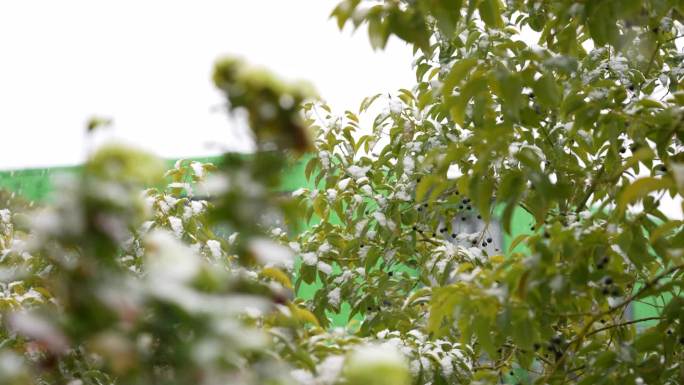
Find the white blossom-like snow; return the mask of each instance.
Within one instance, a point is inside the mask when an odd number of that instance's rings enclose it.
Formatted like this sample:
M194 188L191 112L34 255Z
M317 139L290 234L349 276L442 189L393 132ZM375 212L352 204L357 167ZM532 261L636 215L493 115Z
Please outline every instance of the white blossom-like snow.
M365 177L366 173L370 170L371 166L362 167L354 165L353 165L347 168L347 170L351 176L357 179L359 179L363 177Z
M296 384L305 385L316 385L316 381L314 379L313 375L309 372L305 370L301 369L297 369L290 372L290 376L295 380Z
M176 236L180 238L183 234L184 230L182 221L180 218L173 216L169 216L168 218L171 228Z
M320 158L323 169L329 169L330 167L330 153L327 151L320 151L319 154L319 158Z
M361 185L361 190L366 194L371 196L373 195L373 191L370 185L366 184L362 186Z
M36 315L23 311L10 314L8 319L11 330L31 339L38 341L52 351L62 353L67 351L68 343L65 336L47 320Z
M341 180L340 180L337 185L338 189L341 191L342 191L346 190L351 181L351 178L346 178Z
M203 178L204 174L204 169L203 165L199 162L193 161L190 165L196 177Z
M257 238L249 241L249 250L255 255L259 262L265 265L282 267L291 270L294 266L294 255L291 249L278 243L266 238Z
M292 241L294 242L289 242L288 245L293 252L295 253L299 253L301 252L301 248L300 243Z
M194 200L190 202L190 206L194 215L198 215L204 211L206 202L204 201L196 201Z
M220 258L221 256L221 247L220 242L219 242L215 240L208 240L206 243L207 247L209 248L210 252L214 258Z
M408 364L405 357L400 353L396 347L391 344L384 343L382 344L369 344L361 346L352 352L348 360L347 364L351 370L364 368L383 367L393 367L399 370L408 370Z
M308 189L306 188L300 188L296 190L292 193L293 198L294 197L298 197L302 195L307 192L308 192Z
M325 242L319 246L318 251L319 254L324 254L330 252L332 249L331 245L327 242Z
M1 209L0 212L0 221L5 222L3 223L8 223L10 222L11 214L9 210L7 209Z
M184 282L189 280L195 276L199 269L200 262L196 255L190 248L166 231L160 230L155 230L146 237L145 242L148 251L148 255L146 261L150 275L154 278L167 279Z
M415 168L415 162L413 158L409 156L405 156L407 157L404 157L403 162L404 172L407 174L412 174Z
M333 385L337 383L344 364L344 356L340 355L333 355L328 357L327 357L316 367L318 375L317 384L324 385Z
M318 258L316 254L312 252L302 253L302 262L307 265L312 266L316 265L318 261Z
M402 112L403 108L403 104L401 101L401 100L396 99L392 99L390 102L390 111L395 114L399 114Z
M332 272L332 267L328 264L322 261L317 262L317 266L318 270L322 272L327 275L330 275Z
M329 304L330 304L334 307L338 307L340 303L341 288L337 287L335 288L329 292L327 296Z

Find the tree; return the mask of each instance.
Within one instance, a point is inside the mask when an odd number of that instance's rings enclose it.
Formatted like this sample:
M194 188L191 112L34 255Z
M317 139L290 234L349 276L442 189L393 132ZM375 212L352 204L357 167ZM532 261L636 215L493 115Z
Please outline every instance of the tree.
M315 252L320 262L341 264L351 279L369 287L360 291L357 284L340 285L336 276L323 277L324 289L314 298L314 312L321 317L325 310L337 310L339 291L352 305L352 313L365 313L358 332L369 336L386 328L405 336L417 327L433 339L445 339L472 347L472 381L495 382L512 368L510 380L543 383L678 383L682 381L682 296L681 221L671 219L658 209L662 195L681 196L681 56L676 44L682 25L681 4L663 1L542 2L528 1L419 1L343 2L332 12L340 24L367 25L371 44L381 49L392 35L414 46L417 86L385 101L386 111L372 120L372 134L358 137L360 118L351 112L335 118L326 107L307 106L318 129L318 155L309 165L322 171L315 176L318 189L304 192L302 200L324 221L299 238L304 252ZM488 221L495 216L509 232L512 216L522 208L532 219L530 231L512 242L524 250L504 256L482 254ZM624 315L629 305L653 297L657 316L631 320ZM485 224L483 232L465 233L453 230L460 216L473 216L475 208ZM435 362L419 366L436 383L453 381ZM304 258L300 279L311 281L314 257ZM429 320L422 326L420 301L430 300ZM360 114L381 99L376 96L361 103ZM530 35L538 37L536 48L526 41Z
M3 317L1 366L15 383L82 381L86 383L225 383L380 384L598 383L673 384L684 383L684 301L682 297L684 228L658 208L664 194L680 199L684 189L682 143L682 56L677 46L684 6L676 1L393 0L377 1L345 0L332 12L339 24L367 25L371 46L381 49L392 35L414 46L417 86L387 97L376 95L363 100L358 111L334 115L332 108L314 99L308 87L286 84L233 58L217 63L213 80L226 94L229 110L245 109L259 149L252 158L227 155L220 166L180 163L166 175L173 180L164 189L145 192L153 215L144 212L136 188L158 182L158 172L146 155L115 147L104 150L88 162L87 171L62 203L36 219L30 230L18 230L21 215L3 212L2 265L30 271L4 288L3 308L24 309ZM313 150L305 170L312 183L287 198L273 192L288 155ZM508 233L514 215L530 218L530 231L516 237L508 249L491 248L490 230L497 220ZM627 310L636 302L650 303L656 316L631 319ZM319 285L312 299L293 296L303 285ZM331 316L342 313L350 320L346 328L332 328ZM213 193L211 200L192 198L202 190ZM258 310L241 307L245 294ZM29 251L7 246L27 240ZM270 218L281 215L284 222L274 225ZM470 231L459 223L478 222Z

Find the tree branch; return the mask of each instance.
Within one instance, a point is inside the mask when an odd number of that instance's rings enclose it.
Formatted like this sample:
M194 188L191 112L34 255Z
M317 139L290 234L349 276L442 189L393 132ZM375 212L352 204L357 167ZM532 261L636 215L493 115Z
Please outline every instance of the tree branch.
M635 320L628 321L607 326L600 328L588 333L585 337L588 337L597 334L606 330L608 330L619 327L649 321L654 320L658 320L663 319L660 317L645 317L647 318L643 318Z
M551 369L550 373L546 375L541 383L547 383L551 376L553 376L568 355L569 351L574 350L573 346L576 348L580 346L582 342L588 335L590 329L593 325L596 322L606 315L622 308L641 296L655 285L661 280L671 274L676 272L684 267L684 264L680 264L672 267L659 274L648 282L635 293L629 296L624 300L615 306L594 315L581 331L576 338L569 343L567 347Z

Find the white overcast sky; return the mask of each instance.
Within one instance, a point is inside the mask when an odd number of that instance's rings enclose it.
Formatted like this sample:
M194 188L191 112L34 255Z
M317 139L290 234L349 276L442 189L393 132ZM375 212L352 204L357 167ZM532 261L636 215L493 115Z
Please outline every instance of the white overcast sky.
M238 127L215 108L223 101L209 79L216 58L226 54L239 54L254 63L265 66L290 79L307 79L315 85L320 95L337 110L356 109L365 96L413 86L412 49L397 40L392 40L385 51L372 52L364 30L340 32L329 15L338 0L58 0L0 0L0 170L75 164L82 162L86 153L85 121L93 115L113 118L116 124L103 135L139 145L167 158L212 155L224 150L246 151L250 144ZM669 215L681 217L680 201L662 200Z
M249 147L224 114L211 111L223 101L209 80L214 60L224 54L237 54L291 79L308 79L325 99L338 110L357 108L363 97L380 92L388 92L413 85L411 48L393 39L386 51L372 52L364 30L339 32L334 21L328 18L337 0L209 0L195 1L163 0L124 0L112 1L90 0L23 0L0 2L0 169L76 164L82 161L85 153L84 123L94 115L114 118L115 125L106 135L140 145L164 157L184 157L216 154L218 149L243 150Z

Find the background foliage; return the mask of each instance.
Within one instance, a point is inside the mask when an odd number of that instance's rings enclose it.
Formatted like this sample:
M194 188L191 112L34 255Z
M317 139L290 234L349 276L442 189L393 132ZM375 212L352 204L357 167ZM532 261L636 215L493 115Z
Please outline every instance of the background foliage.
M158 161L146 154L119 146L105 147L90 159L82 175L67 183L56 204L37 213L6 209L2 210L2 315L0 373L6 383L207 383L398 384L579 383L676 384L684 382L683 227L658 209L664 194L681 198L684 187L682 148L682 55L678 46L684 3L664 0L541 1L459 0L369 1L345 0L331 13L341 27L367 25L371 46L382 49L392 35L415 47L416 87L365 99L358 110L336 114L304 84L288 84L235 58L217 62L213 82L226 94L228 111L246 113L258 148L252 157L227 155L219 166L181 161L163 177ZM288 197L275 191L290 157L314 150L305 169L311 183ZM522 208L532 219L529 232L516 238L509 250L492 249L491 228L496 220L509 232L513 213ZM637 301L653 306L655 316L631 319L629 309ZM332 328L331 316L349 312L346 328ZM294 296L304 285L319 286L312 299ZM476 229L461 225L466 220L479 221Z

